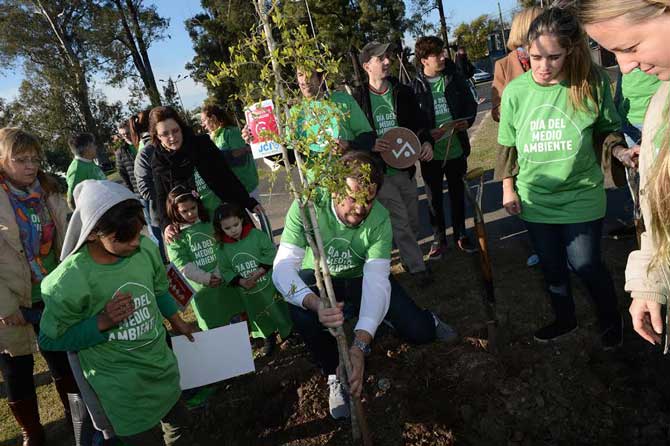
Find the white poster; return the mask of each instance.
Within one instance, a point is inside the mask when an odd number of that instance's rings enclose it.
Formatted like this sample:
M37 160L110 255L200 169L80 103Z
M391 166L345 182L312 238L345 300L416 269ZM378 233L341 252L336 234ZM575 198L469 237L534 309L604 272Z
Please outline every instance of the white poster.
M251 146L254 159L262 158L274 155L281 154L281 146L268 135L279 135L279 131L274 112L274 105L272 100L266 100L252 105L245 110L247 124L252 136Z
M203 386L255 371L251 346L246 322L241 322L201 332L194 333L195 342L191 342L184 336L172 337L173 350L177 358L180 375L180 385L183 390Z

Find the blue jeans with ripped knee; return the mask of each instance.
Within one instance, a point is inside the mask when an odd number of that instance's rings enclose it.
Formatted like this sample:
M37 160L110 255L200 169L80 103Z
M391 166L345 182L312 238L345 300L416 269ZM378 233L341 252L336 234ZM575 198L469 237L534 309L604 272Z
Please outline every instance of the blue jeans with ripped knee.
M601 329L606 329L619 321L620 315L617 306L617 300L612 279L602 260L600 243L602 230L602 219L587 222L570 224L552 224L525 222L534 249L539 257L548 293L558 322L569 324L576 322L575 308L570 281L570 271L574 272L586 287L595 306Z

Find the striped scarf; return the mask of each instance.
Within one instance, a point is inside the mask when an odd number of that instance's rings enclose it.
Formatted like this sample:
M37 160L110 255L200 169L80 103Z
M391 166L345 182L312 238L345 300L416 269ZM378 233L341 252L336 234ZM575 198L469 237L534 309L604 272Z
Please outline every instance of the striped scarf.
M31 272L31 280L33 284L41 282L48 272L44 266L42 260L51 251L55 234L55 225L45 204L43 191L38 179L26 190L16 188L0 174L0 186L7 194L14 211L16 220L19 230L21 240ZM40 224L36 225L30 220L33 214L39 217Z

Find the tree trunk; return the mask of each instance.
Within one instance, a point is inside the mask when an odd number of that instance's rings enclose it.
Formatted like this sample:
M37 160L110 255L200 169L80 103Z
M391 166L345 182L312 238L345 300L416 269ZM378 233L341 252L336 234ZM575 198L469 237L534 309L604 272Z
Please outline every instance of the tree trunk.
M68 69L74 76L76 82L74 86L74 96L76 97L78 107L82 115L87 132L93 134L97 142L101 143L99 129L91 109L90 102L89 87L86 78L86 72L80 61L74 52L71 45L70 37L66 35L52 14L46 8L41 0L35 0L34 4L49 23L53 33L59 43L64 61L68 65ZM105 163L109 160L105 150L99 150L97 156L101 163ZM103 147L100 143L98 147Z
M126 2L131 19L133 23L133 29L131 29L124 6L120 0L114 0L124 32L124 38L121 39L125 44L131 55L135 67L141 79L152 106L154 107L162 105L161 97L151 67L139 24L137 16L137 11L130 0Z

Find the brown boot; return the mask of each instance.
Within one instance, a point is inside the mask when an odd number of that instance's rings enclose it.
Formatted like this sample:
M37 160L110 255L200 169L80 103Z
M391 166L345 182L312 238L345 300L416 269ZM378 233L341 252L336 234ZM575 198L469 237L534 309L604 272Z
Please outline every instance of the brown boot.
M59 379L54 379L55 386L60 399L63 405L65 414L65 420L68 426L69 430L73 430L72 418L68 395L69 394L79 394L79 390L73 375L66 375Z
M23 446L43 446L46 444L44 430L40 422L37 399L35 395L32 398L13 402L9 402L10 408L22 431L23 439Z

